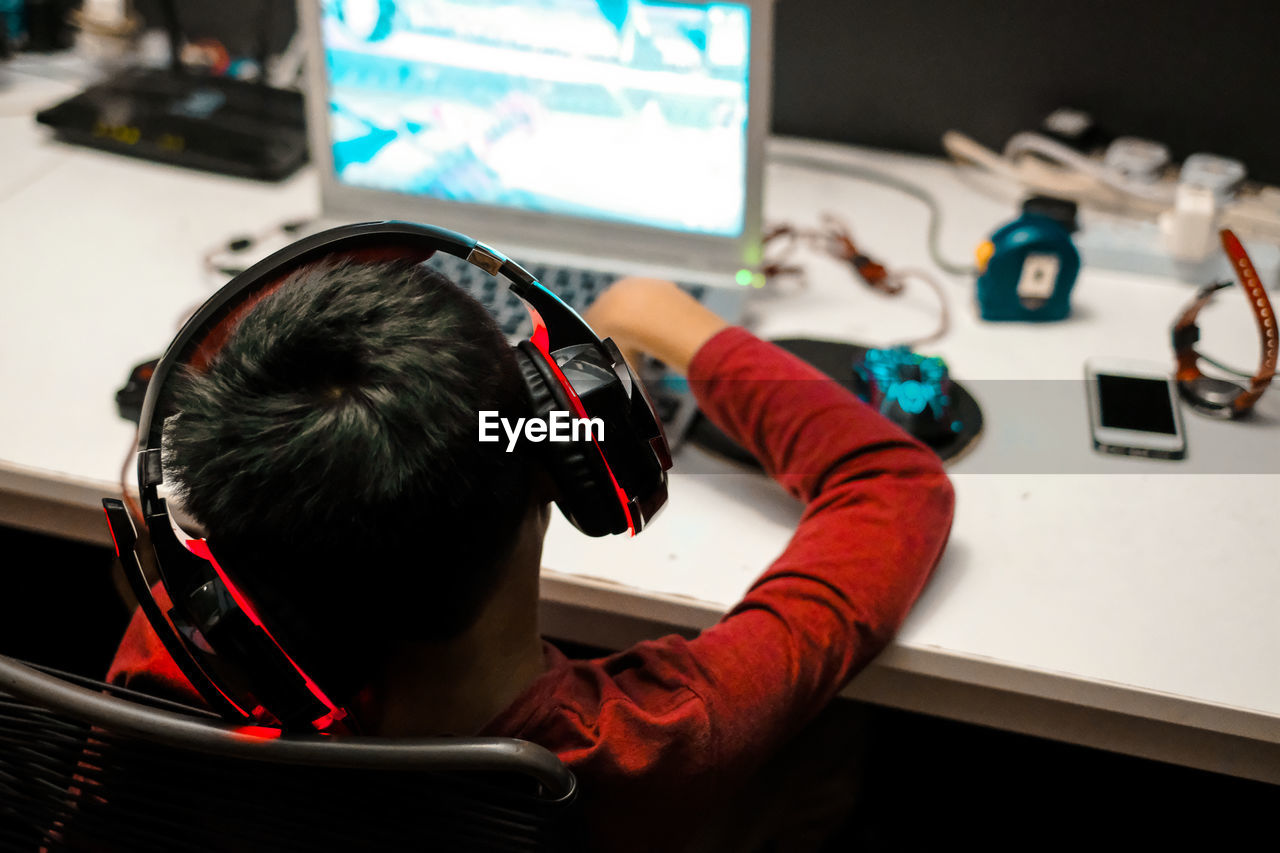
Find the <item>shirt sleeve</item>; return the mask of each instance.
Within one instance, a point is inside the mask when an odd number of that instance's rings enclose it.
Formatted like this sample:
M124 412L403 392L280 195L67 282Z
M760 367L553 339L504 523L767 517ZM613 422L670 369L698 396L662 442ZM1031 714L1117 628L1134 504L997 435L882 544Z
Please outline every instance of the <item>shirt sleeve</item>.
M107 673L106 681L111 684L199 706L205 705L204 700L183 674L148 621L141 607L136 607ZM152 590L163 608L168 609L168 600L162 588Z
M689 369L690 383L706 416L759 459L768 474L806 505L790 544L721 621L691 641L668 637L665 658L707 705L714 758L722 770L763 752L790 735L814 715L890 641L922 589L949 536L955 495L936 455L834 381L801 360L737 327L716 334L696 355Z

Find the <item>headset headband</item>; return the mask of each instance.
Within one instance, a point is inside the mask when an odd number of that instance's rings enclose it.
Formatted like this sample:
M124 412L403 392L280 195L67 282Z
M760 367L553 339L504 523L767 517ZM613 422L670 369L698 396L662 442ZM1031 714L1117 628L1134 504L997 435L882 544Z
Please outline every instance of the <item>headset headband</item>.
M185 364L215 323L241 307L247 297L310 263L335 254L365 250L398 252L398 256L429 258L437 250L463 259L493 276L505 275L513 292L536 310L556 347L602 343L581 317L521 266L477 240L438 226L398 221L380 221L341 226L299 240L251 266L218 291L187 320L154 369L141 411L140 424L149 424L151 428L140 431L139 451L158 447L164 419L154 417L159 394L176 365Z

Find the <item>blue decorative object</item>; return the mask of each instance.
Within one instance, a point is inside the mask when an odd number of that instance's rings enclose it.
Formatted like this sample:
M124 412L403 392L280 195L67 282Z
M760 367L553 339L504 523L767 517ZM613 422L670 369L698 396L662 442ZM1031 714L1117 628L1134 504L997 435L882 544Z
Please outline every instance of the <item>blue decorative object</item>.
M963 430L963 423L954 417L948 366L941 357L920 355L902 346L888 349L871 349L854 362L855 390L859 396L885 416L928 443L943 440Z
M1062 320L1070 314L1070 294L1079 272L1080 256L1066 227L1055 219L1036 213L1024 212L1016 219L996 231L989 240L978 248L977 302L982 319L993 321L1029 321L1036 322Z

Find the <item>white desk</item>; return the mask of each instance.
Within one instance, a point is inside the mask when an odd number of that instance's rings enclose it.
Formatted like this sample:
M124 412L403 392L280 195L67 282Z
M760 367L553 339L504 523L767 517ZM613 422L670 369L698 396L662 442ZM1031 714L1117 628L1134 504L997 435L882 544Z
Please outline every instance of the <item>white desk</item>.
M952 278L953 330L936 347L984 406L988 427L978 447L953 467L959 506L949 550L897 640L846 692L869 701L1280 783L1280 551L1271 535L1280 505L1280 392L1268 394L1254 423L1225 424L1187 414L1190 460L1181 464L1104 457L1091 452L1078 379L1086 356L1110 354L1169 362L1168 325L1189 292L1185 285L1086 269L1076 287L1072 320L1043 326L980 324L969 303L972 283ZM317 211L316 180L308 171L278 187L190 172L52 143L30 117L34 109L73 92L75 85L0 66L0 412L0 522L105 543L99 499L114 492L133 429L116 415L113 394L132 364L159 353L188 309L212 292L199 264L203 251L229 237ZM671 479L671 506L657 525L637 539L586 540L558 521L547 537L543 627L570 640L615 646L667 629L694 631L714 621L783 547L800 511L773 483L688 449ZM765 337L800 335L880 344L926 332L934 321L933 295L921 287L893 301L867 291L833 261L811 258L809 288L791 295L764 295L756 307L756 329ZM815 224L820 210L839 211L867 251L897 266L924 266L925 207L891 189L776 165L769 170L766 203L769 218ZM889 170L934 189L945 210L944 249L958 260L1014 213L1014 204L940 161L820 145L812 149ZM1248 366L1257 360L1251 319L1230 290L1203 317L1207 345L1224 358Z

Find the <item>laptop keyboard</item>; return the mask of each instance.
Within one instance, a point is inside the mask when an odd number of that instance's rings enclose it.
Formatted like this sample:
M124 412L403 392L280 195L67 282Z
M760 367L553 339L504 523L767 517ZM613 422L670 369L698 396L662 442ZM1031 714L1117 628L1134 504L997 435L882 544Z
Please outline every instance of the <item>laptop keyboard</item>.
M492 276L461 258L438 252L426 263L442 273L486 307L494 316L502 332L511 341L527 338L532 333L532 323L524 303L507 288L505 279ZM667 436L674 449L680 441L696 408L685 382L656 361L637 366L653 401L655 412L666 426ZM522 263L521 265L581 315L598 295L620 276L614 273L569 267ZM699 301L704 301L708 288L704 285L676 282Z
M526 338L532 330L529 314L522 301L508 290L504 279L490 275L461 258L439 252L427 262L476 299L493 314L503 332L509 339ZM571 307L581 315L601 292L621 276L603 271L539 264L520 264ZM703 285L677 283L701 302L708 288Z

